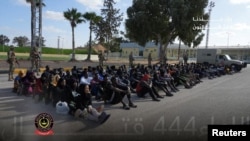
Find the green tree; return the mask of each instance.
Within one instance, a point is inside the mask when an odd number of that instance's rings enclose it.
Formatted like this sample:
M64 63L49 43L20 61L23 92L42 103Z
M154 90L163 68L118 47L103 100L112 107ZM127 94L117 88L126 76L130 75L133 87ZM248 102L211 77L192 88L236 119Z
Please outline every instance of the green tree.
M126 26L127 36L130 40L135 41L144 46L148 41L153 41L157 44L159 44L159 58L162 62L166 56L166 50L168 45L173 42L176 37L184 35L182 41L186 41L189 33L193 33L191 30L193 27L192 22L193 18L191 14L193 12L200 13L194 16L201 16L204 12L204 8L207 4L207 0L198 0L190 2L191 1L181 0L134 0L132 6L127 9L128 18L125 24ZM183 33L190 30L191 31L183 35ZM183 7L186 6L182 3L188 4L188 7ZM199 4L195 4L196 1ZM197 12L199 9L201 12Z
M4 35L0 35L0 44L2 45L6 45L4 44L9 43L10 39L6 36Z
M113 52L119 52L120 50L120 44L121 42L125 42L122 37L113 37L113 38L110 43L110 51Z
M166 49L169 43L174 40L176 36L175 31L173 24L171 20L170 10L171 6L170 0L153 0L155 1L149 0L136 0L138 1L133 1L133 5L127 9L127 13L128 17L125 24L126 26L127 36L128 36L130 40L138 42L139 44L143 46L149 41L153 41L160 46L159 49L159 58L162 62L166 54L165 53Z
M108 44L112 41L113 35L115 35L119 33L118 27L119 29L121 22L123 19L123 13L120 14L120 10L115 8L114 5L117 4L113 1L115 0L104 0L103 7L101 10L101 14L103 18L102 22L101 20L100 22L98 30L95 30L95 32L99 32L96 34L98 39L102 42L105 42L107 45L108 50L110 49L110 45Z
M86 21L82 18L82 14L79 12L78 12L76 8L71 8L73 9L68 9L68 10L64 12L64 16L70 23L72 31L72 51L73 49L72 57L70 61L76 61L75 56L75 39L74 30L78 23L79 24L83 22L84 22Z
M39 46L39 43L40 42L40 47L41 46L45 46L45 41L47 41L43 38L45 37L41 37L40 41L39 41L39 38L38 36L35 36L35 42L36 46Z
M208 17L208 13L205 13L204 10L209 2L206 0L201 1L194 0L184 1L180 0L176 2L171 11L172 11L173 22L174 22L176 27L179 40L183 42L186 45L190 47L196 47L200 44L203 39L204 35L202 32L207 23ZM180 47L179 45L178 58L179 60L180 52ZM204 20L196 20L199 19L199 18ZM199 27L200 28L195 28L195 27Z
M88 47L89 45L88 51L88 55L86 61L90 61L91 59L91 54L92 38L92 31L94 27L97 23L101 21L102 17L101 16L97 16L95 12L87 12L83 14L83 16L86 21L89 21L89 28L90 32L89 35L90 33L89 38L89 42Z
M24 36L17 36L19 37L14 37L13 41L11 42L18 45L16 46L22 47L26 45L29 41L28 37Z

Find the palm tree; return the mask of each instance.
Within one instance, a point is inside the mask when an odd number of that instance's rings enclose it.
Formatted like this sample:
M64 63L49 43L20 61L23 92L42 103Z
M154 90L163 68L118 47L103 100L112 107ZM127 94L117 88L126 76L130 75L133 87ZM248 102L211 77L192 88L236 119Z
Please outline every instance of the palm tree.
M69 9L63 13L65 18L69 21L71 26L72 32L72 47L73 51L71 60L69 61L76 61L75 56L75 40L74 33L74 29L77 25L78 24L86 21L83 19L82 18L82 14L79 12L78 12L76 8L71 8L73 9Z
M92 34L93 26L99 22L99 20L100 22L102 18L101 16L97 16L95 12L87 12L83 14L84 19L90 22L88 23L90 24L89 27L90 31L89 40L89 44L88 55L86 61L90 61L91 59L91 54L92 38Z

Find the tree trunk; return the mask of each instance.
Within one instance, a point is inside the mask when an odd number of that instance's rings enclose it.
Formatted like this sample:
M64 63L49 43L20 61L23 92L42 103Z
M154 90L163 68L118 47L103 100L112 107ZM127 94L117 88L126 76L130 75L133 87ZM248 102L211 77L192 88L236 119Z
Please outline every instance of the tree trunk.
M71 60L69 61L76 61L75 56L75 42L74 31L74 27L72 25L72 47L73 51Z
M159 46L159 62L160 64L164 64L164 59L165 55L163 45L162 39L160 34L156 35L158 36L158 40L160 48Z
M90 20L90 28L89 26L90 31L89 40L89 44L88 55L86 61L90 61L91 59L91 53L92 39L92 24Z
M179 43L178 54L178 62L180 60L180 56L181 44L181 39L179 39Z

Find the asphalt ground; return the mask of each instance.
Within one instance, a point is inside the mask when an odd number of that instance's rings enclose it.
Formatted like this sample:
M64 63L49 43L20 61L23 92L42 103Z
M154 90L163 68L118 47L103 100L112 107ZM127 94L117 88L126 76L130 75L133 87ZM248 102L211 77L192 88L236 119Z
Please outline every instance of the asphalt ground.
M133 101L138 107L134 109L124 110L121 108L121 104L113 105L105 105L105 111L112 115L103 125L87 120L80 120L68 115L58 115L52 105L47 105L42 102L36 102L32 97L18 96L11 91L13 85L13 81L7 81L7 74L0 74L0 141L36 141L55 140L60 141L79 140L83 141L90 140L114 141L118 140L127 141L164 140L177 141L181 140L200 141L207 141L207 126L216 124L223 125L245 124L249 125L250 117L250 86L250 68L247 67L240 72L232 75L227 75L212 79L205 78L202 83L198 84L191 89L186 89L179 85L180 91L175 93L173 97L165 97L159 102L152 101L150 97L142 98L138 98L134 93L132 96ZM53 129L54 135L46 136L40 136L35 134L36 129L35 124L35 117L41 113L49 113L53 118ZM94 101L94 106L98 106L103 103Z

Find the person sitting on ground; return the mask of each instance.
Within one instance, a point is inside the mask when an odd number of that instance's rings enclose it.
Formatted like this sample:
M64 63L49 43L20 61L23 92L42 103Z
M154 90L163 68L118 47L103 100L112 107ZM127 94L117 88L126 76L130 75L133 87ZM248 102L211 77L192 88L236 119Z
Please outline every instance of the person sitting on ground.
M87 70L84 70L82 73L82 75L80 79L80 84L85 84L90 85L90 83L92 79L92 77L89 77Z
M166 96L173 96L173 94L168 90L167 85L164 80L163 82L159 77L159 71L158 71L154 73L153 76L152 82L154 86L158 87L159 89L165 92Z
M104 76L104 80L101 84L102 92L104 103L117 104L121 102L123 105L122 109L129 110L130 108L130 107L135 108L138 106L134 104L133 103L131 99L131 93L129 89L129 88L119 85L118 84L115 76L111 77L111 81L108 80L108 75L106 75ZM127 105L123 100L123 99L126 94L129 104Z
M131 92L135 93L135 90L132 88L130 80L128 78L128 74L124 72L123 72L121 68L120 67L116 73L117 75L117 81L119 85L129 88L131 91Z
M134 68L132 68L129 73L129 78L131 85L132 88L135 89L136 89L136 87L141 78L141 74L137 72L138 71Z
M180 90L175 86L174 81L174 79L170 73L170 71L168 68L166 72L164 71L166 70L160 69L160 79L163 81L167 82L168 86L170 87L173 92L176 92Z
M80 93L83 91L80 89L78 90L77 80L73 78L72 78L68 80L68 84L69 84L65 90L65 94L61 97L61 101L66 102L67 102L68 105L70 110L69 111L70 114L77 118L87 119L102 123L101 118L103 121L103 116L109 116L104 113L104 114L97 115L93 115L92 111L93 110L89 108L85 108L83 104L83 97Z
M188 78L182 75L183 73L184 75L184 70L182 66L178 66L178 73L175 73L175 78L174 76L175 82L177 82L176 86L177 85L182 84L185 88L189 89L193 87L192 86L190 83Z
M99 78L97 71L94 75L92 80L90 81L91 93L92 94L94 95L96 100L101 100L101 95L99 93L100 89L100 85L101 81Z
M59 79L55 88L53 92L53 100L52 98L53 102L52 103L54 107L57 105L55 104L61 100L61 96L62 98L64 94L65 96L66 81L66 79L62 77L62 78Z
M18 94L19 94L21 85L21 80L24 76L24 72L25 71L21 70L17 73L19 74L15 77L14 82L13 92L17 93Z
M145 94L148 93L149 93L149 94L151 97L153 101L159 101L161 100L157 98L163 98L163 97L159 95L157 91L152 87L152 83L151 79L152 79L150 75L146 73L145 75L144 73L144 75L138 83L136 88L136 92L138 97L145 97Z
M79 89L78 87L78 92L81 94L82 98L82 104L84 108L85 109L86 109L88 114L86 118L88 118L90 120L97 121L101 122L101 123L106 121L110 116L110 114L108 114L102 110L104 110L104 105L99 106L98 108L94 108L92 105L92 97L89 87L89 85L84 84L80 84Z
M34 93L33 94L34 88L36 85L36 80L34 72L30 71L27 71L25 77L23 77L21 81L22 81L24 87L23 88L23 94L27 96L32 96Z

